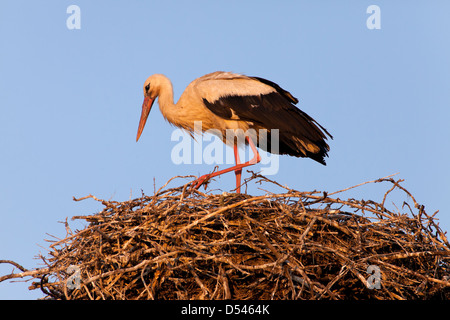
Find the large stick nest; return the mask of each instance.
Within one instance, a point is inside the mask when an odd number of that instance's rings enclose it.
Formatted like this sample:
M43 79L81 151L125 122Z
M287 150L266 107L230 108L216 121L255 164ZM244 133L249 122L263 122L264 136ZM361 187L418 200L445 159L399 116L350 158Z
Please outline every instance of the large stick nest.
M47 298L58 299L450 299L450 245L445 235L436 222L434 215L430 216L400 184L401 180L384 178L366 183L389 183L390 187L380 203L354 199L342 200L333 196L350 188L328 194L324 192L301 192L285 187L254 173L252 178L284 188L282 193L257 196L230 193L208 194L189 189L186 185L175 188L161 189L153 195L122 202L100 200L91 195L78 200L92 198L104 204L104 210L93 215L72 217L86 220L89 224L83 229L72 233L66 221L67 237L61 240L52 240L48 257L40 256L47 266L29 271L12 261L2 260L18 267L22 272L0 277L0 281L21 277L30 277L35 280L28 289L41 289ZM395 189L406 193L415 205L404 203L400 210L389 211L385 206L386 198Z

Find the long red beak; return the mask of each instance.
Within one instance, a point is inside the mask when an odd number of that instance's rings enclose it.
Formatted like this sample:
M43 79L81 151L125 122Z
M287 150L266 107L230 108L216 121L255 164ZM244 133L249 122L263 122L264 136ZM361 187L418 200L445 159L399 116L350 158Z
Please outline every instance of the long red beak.
M152 107L153 103L155 99L147 96L144 98L144 102L143 102L141 115L138 130L136 139L136 143L138 141L141 135L147 120L149 114Z

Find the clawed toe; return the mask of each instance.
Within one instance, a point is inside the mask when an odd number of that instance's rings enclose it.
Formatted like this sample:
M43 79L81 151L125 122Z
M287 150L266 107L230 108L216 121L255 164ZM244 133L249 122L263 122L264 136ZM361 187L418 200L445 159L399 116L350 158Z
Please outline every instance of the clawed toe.
M204 185L206 191L206 189L209 182L210 176L208 173L208 175L204 175L195 180L191 183L191 188L197 190L200 186Z

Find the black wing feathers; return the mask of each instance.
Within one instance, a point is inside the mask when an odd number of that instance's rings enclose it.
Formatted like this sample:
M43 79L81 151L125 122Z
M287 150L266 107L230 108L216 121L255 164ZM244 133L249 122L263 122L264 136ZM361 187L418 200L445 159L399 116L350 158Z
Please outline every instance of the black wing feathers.
M277 84L269 80L263 78L257 77L251 77L249 78L257 80L259 81L274 88L276 91L282 95L288 100L294 104L296 104L298 103L298 99L294 97L287 91L283 89Z
M333 137L310 116L296 107L293 103L298 103L297 99L276 84L268 80L255 77L252 78L274 88L276 90L268 94L244 96L240 95L224 96L213 102L203 99L205 106L211 111L218 116L228 120L234 120L233 115L237 116L238 120L252 122L254 128L263 128L268 130L266 145L265 151L272 152L271 139L271 129L279 129L279 154L287 154L299 157L308 157L314 159L320 163L325 164L324 158L329 150L329 145L324 141L327 139L326 134L331 138ZM258 141L259 146L261 147L261 141Z

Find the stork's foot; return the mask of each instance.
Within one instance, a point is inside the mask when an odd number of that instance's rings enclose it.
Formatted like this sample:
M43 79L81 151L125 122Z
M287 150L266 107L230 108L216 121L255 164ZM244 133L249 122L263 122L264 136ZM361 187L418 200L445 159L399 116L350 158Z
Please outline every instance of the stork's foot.
M205 175L204 175L195 180L191 183L191 188L194 189L199 189L203 184L206 191L206 189L210 179L212 176L212 174L207 174Z

